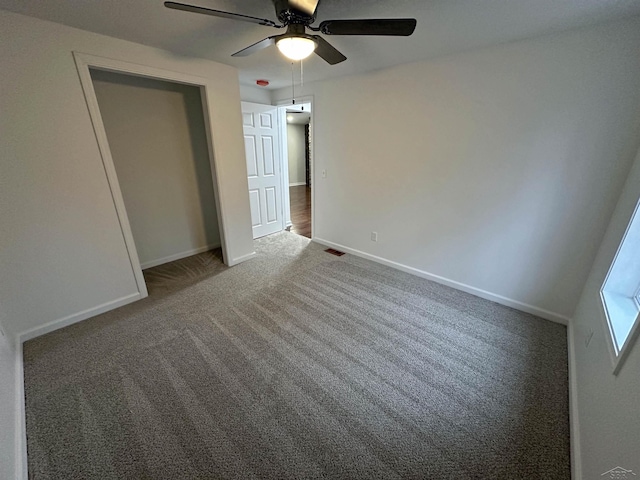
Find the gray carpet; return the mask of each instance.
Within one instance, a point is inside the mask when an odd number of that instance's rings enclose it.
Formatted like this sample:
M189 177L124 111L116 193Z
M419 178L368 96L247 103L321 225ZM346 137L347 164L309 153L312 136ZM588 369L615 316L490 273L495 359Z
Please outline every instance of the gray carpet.
M230 269L220 263L218 252L207 253L145 271L150 293L147 299L27 342L24 347L29 476L36 479L112 479L324 478L383 479L405 478L570 479L566 332L565 327L348 255L339 258L323 252L323 247L294 234L285 232L256 241L258 257Z

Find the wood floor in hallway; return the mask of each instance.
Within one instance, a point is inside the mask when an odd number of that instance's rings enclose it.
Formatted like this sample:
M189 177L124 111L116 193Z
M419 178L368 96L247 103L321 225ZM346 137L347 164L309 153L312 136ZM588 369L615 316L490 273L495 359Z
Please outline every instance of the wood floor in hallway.
M311 187L304 185L290 187L290 204L292 227L291 225L290 231L299 235L311 238Z

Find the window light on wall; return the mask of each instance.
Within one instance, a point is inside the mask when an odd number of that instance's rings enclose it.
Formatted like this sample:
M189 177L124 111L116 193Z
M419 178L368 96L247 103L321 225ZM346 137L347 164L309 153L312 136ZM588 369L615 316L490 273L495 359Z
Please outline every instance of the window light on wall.
M635 209L600 292L606 318L614 367L614 375L618 372L635 339L640 331L640 205L639 201Z

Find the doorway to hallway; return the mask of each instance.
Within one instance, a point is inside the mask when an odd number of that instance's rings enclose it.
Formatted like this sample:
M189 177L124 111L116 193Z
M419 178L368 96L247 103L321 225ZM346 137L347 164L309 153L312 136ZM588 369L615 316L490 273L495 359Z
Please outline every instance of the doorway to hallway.
M278 106L242 102L243 125L253 237L257 238L284 230L312 238L313 220L313 173L311 101L305 103Z
M312 200L312 176L310 127L311 119L311 104L290 105L286 107L286 152L288 176L290 217L287 229L294 233L310 238L312 237L312 210L311 206Z

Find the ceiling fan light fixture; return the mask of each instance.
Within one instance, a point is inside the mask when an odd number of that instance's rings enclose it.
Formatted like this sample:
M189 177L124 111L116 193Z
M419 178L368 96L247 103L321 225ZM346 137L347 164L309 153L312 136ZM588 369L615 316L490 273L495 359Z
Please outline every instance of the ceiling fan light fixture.
M317 43L313 39L299 36L290 36L279 39L276 43L277 47L283 55L292 60L296 61L304 59L311 55L317 47Z
M306 34L307 29L327 35L411 36L418 24L415 18L396 18L341 20L326 20L315 26L317 8L321 0L272 0L276 11L276 16L281 23L277 23L271 20L238 13L224 11L166 0L164 4L167 8L228 19L232 19L280 29L286 27L286 33L267 37L243 49L232 54L232 57L245 57L276 44L279 50L290 60L298 61L308 57L313 52L330 65L335 65L348 59L321 36Z

